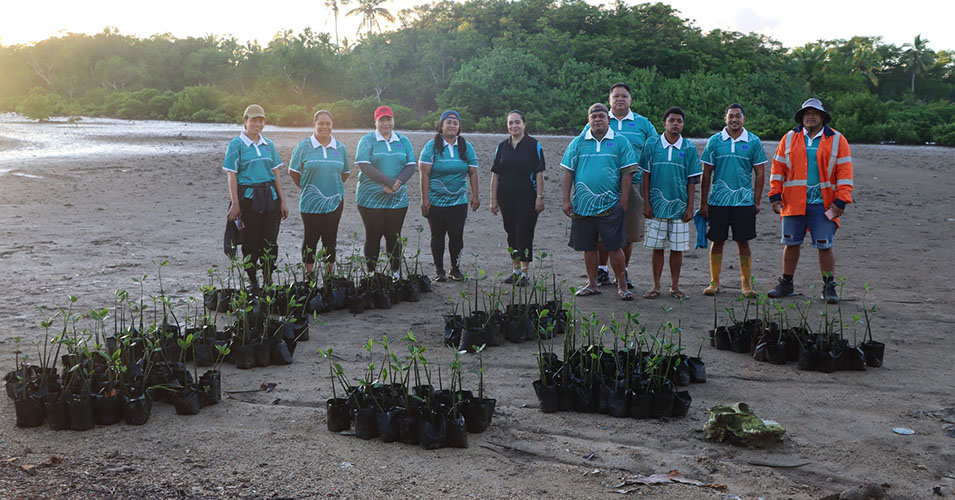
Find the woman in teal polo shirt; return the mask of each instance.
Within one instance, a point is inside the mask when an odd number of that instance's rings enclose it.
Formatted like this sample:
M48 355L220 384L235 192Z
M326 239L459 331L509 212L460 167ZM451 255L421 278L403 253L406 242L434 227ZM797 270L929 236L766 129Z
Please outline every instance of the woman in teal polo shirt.
M436 281L445 281L448 276L453 280L464 279L458 263L463 246L463 236L468 204L467 187L469 181L472 193L470 201L472 211L476 211L480 205L478 182L478 163L472 146L460 135L461 125L460 116L456 111L448 110L443 113L436 126L436 136L424 146L419 159L419 170L421 178L422 214L428 219L431 230L431 248L436 270ZM450 272L445 276L443 261L446 234L448 238L448 248L450 255Z
M414 172L416 163L412 146L408 138L394 131L394 114L389 106L379 106L375 112L376 131L363 136L358 144L355 163L359 170L356 192L356 203L365 228L364 253L369 270L374 270L379 257L381 240L384 236L392 271L397 273L400 266L400 250L398 246L401 230L408 206L407 181Z
M336 258L337 233L343 209L344 183L350 173L350 165L346 147L332 136L333 122L331 112L319 109L314 115L315 133L298 144L293 151L289 167L289 174L294 183L301 188L299 206L304 228L302 254L307 272L313 272L318 240L322 241L324 252L324 260L329 271Z
M240 227L244 225L242 236L242 254L250 258L251 266L246 269L253 288L257 288L256 270L262 269L264 283L270 283L278 250L277 237L281 219L287 219L288 213L283 193L281 177L274 172L283 165L274 143L261 135L266 119L263 108L255 104L247 106L243 116L244 131L229 143L222 168L227 172L229 193L231 202L227 217L229 221L240 220Z

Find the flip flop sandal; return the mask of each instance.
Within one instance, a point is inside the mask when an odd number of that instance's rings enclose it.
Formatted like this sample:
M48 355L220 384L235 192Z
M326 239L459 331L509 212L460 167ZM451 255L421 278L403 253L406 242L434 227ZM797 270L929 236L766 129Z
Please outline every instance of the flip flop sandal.
M646 299L655 299L659 297L660 295L660 291L658 290L648 290L648 291L644 293L643 297Z
M670 295L674 298L678 300L688 299L688 295L684 292L683 291L678 289L676 290L671 289L670 291Z
M586 286L576 291L575 295L579 297L583 297L602 294L599 290L593 289Z
M618 295L621 301L630 301L634 300L633 294L629 290L627 291L618 291Z

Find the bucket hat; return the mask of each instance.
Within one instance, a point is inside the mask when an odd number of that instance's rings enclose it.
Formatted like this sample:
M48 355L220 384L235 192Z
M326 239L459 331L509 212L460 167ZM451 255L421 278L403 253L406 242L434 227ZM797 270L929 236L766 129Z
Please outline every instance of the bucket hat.
M795 121L801 125L803 113L808 109L815 109L821 112L824 116L823 121L823 125L827 125L831 121L831 117L827 111L824 108L821 101L816 98L810 98L805 100L800 110L795 115Z

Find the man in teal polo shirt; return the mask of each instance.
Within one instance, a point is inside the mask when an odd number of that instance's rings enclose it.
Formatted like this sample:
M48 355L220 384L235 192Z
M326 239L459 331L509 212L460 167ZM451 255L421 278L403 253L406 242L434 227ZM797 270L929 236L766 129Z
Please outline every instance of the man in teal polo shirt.
M647 139L658 135L656 129L647 118L631 110L631 89L626 83L615 83L609 89L610 117L610 127L616 135L628 138L639 163L643 147ZM625 209L625 225L626 243L623 248L625 260L625 267L629 265L632 253L632 243L644 240L644 218L642 212L642 195L641 191L642 172L638 169L634 174L627 205ZM599 253L599 262L597 274L597 283L601 286L610 282L608 263L609 254L600 246ZM627 272L626 280L628 289L634 289ZM589 130L587 126L583 132Z
M617 279L619 297L623 300L632 300L633 296L626 286L625 262L622 248L625 243L623 207L627 205L633 173L638 162L629 141L618 136L609 126L609 111L605 105L596 102L588 110L589 130L574 139L566 149L561 162L564 172L562 178L563 212L572 219L570 247L583 252L588 283L576 293L579 297L600 294L596 280L598 261L598 237L607 251ZM573 198L570 192L573 185Z
M670 294L679 300L688 297L679 287L679 280L682 263L682 252L689 250L689 223L693 218L695 184L699 183L702 171L698 153L692 142L682 137L685 115L680 107L671 107L664 114L664 134L648 139L644 147L640 165L643 171L644 214L647 218L647 230L645 246L653 250L652 260L653 288L644 294L644 298L653 299L660 295L665 248L670 247L669 265L671 274Z
M752 260L750 247L748 242L756 237L756 218L763 189L767 159L760 138L743 128L746 117L740 104L734 102L726 110L724 118L726 126L722 131L710 137L702 155L703 168L700 215L708 219L707 237L711 242L709 257L711 283L703 290L704 295L715 295L720 290L720 277L724 244L728 237L730 226L738 248L741 277L741 293L748 297L756 297L752 285Z

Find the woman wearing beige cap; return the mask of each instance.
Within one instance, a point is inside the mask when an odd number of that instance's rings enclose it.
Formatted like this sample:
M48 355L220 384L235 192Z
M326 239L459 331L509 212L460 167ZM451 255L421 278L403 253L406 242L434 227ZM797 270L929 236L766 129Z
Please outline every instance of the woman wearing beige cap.
M227 172L231 205L227 215L228 221L235 221L242 232L242 255L249 257L251 265L247 270L253 289L259 287L255 271L262 269L264 283L270 283L278 250L277 237L281 220L289 216L283 193L281 177L274 173L283 164L274 143L261 135L266 119L262 106L251 104L245 110L243 116L244 131L229 143L222 168Z

